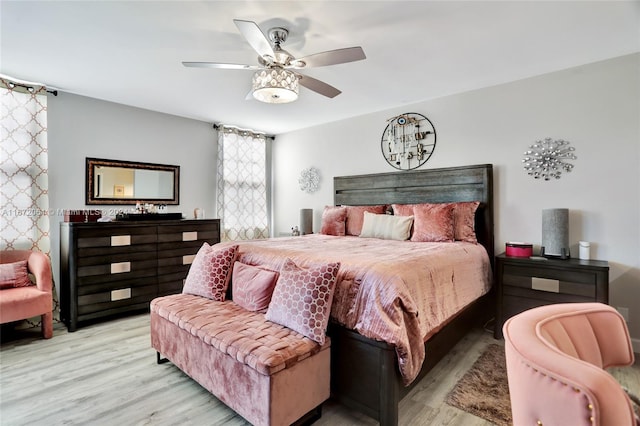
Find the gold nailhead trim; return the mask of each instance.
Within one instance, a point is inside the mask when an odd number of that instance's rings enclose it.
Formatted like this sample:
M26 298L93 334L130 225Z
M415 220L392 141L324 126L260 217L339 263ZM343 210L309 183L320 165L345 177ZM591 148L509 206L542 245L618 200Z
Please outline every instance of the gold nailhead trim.
M542 426L542 423L539 419L537 422L537 425Z
M592 404L588 404L588 408L591 412L593 409L593 405Z
M561 380L542 372L538 369L527 363L521 360L521 362L531 369L535 372L540 374L544 377L548 377L552 380L554 381L558 381L562 386L568 386L568 383L566 383ZM581 393L581 390L575 387L571 388L577 393ZM539 423L540 425L543 423Z
M589 417L590 422L593 423L594 421L594 417Z

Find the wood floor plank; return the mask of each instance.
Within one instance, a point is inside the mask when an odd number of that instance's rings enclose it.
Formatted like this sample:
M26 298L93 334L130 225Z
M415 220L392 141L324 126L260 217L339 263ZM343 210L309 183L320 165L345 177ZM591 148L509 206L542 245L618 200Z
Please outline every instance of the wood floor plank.
M155 351L150 347L149 314L143 314L85 327L69 334L64 327L56 325L53 339L42 340L38 332L21 331L19 338L7 341L4 335L0 350L0 424L4 426L45 425L199 425L243 426L249 424L172 364L156 364ZM490 426L491 423L443 403L445 397L489 344L503 342L494 340L490 332L478 329L469 333L400 403L400 425ZM322 418L315 424L332 426L377 425L375 421L363 415L353 412L330 400L324 405ZM640 394L640 364L632 369L615 369L611 371L628 387Z

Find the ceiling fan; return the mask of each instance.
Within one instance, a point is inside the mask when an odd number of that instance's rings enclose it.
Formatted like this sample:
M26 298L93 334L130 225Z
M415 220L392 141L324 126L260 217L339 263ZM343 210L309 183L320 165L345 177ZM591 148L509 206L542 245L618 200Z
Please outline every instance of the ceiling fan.
M297 59L280 46L287 40L288 30L281 27L276 27L269 29L267 38L255 22L235 19L234 22L243 36L258 54L258 64L254 65L207 62L181 62L186 67L256 70L253 77L251 96L260 101L270 103L285 103L295 101L298 96L298 84L327 97L333 98L342 92L338 89L324 82L298 72L307 68L333 65L362 60L366 58L362 47L351 47L322 52L310 55Z

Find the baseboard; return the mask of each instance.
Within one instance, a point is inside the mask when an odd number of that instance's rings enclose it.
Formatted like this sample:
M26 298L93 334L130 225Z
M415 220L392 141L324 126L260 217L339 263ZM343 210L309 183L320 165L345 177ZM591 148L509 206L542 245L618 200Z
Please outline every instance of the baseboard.
M632 347L635 354L640 354L640 339L638 338L631 338Z

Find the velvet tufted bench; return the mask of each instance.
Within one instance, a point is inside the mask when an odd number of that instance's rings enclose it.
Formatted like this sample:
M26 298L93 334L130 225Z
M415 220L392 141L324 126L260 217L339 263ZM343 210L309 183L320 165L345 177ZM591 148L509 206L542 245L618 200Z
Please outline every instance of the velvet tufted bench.
M288 328L266 320L263 313L247 311L230 300L219 302L188 294L177 294L154 299L151 303L151 345L158 353L158 363L162 355L248 421L255 425L290 425L314 410L319 414L322 403L330 397L330 339L321 345Z

